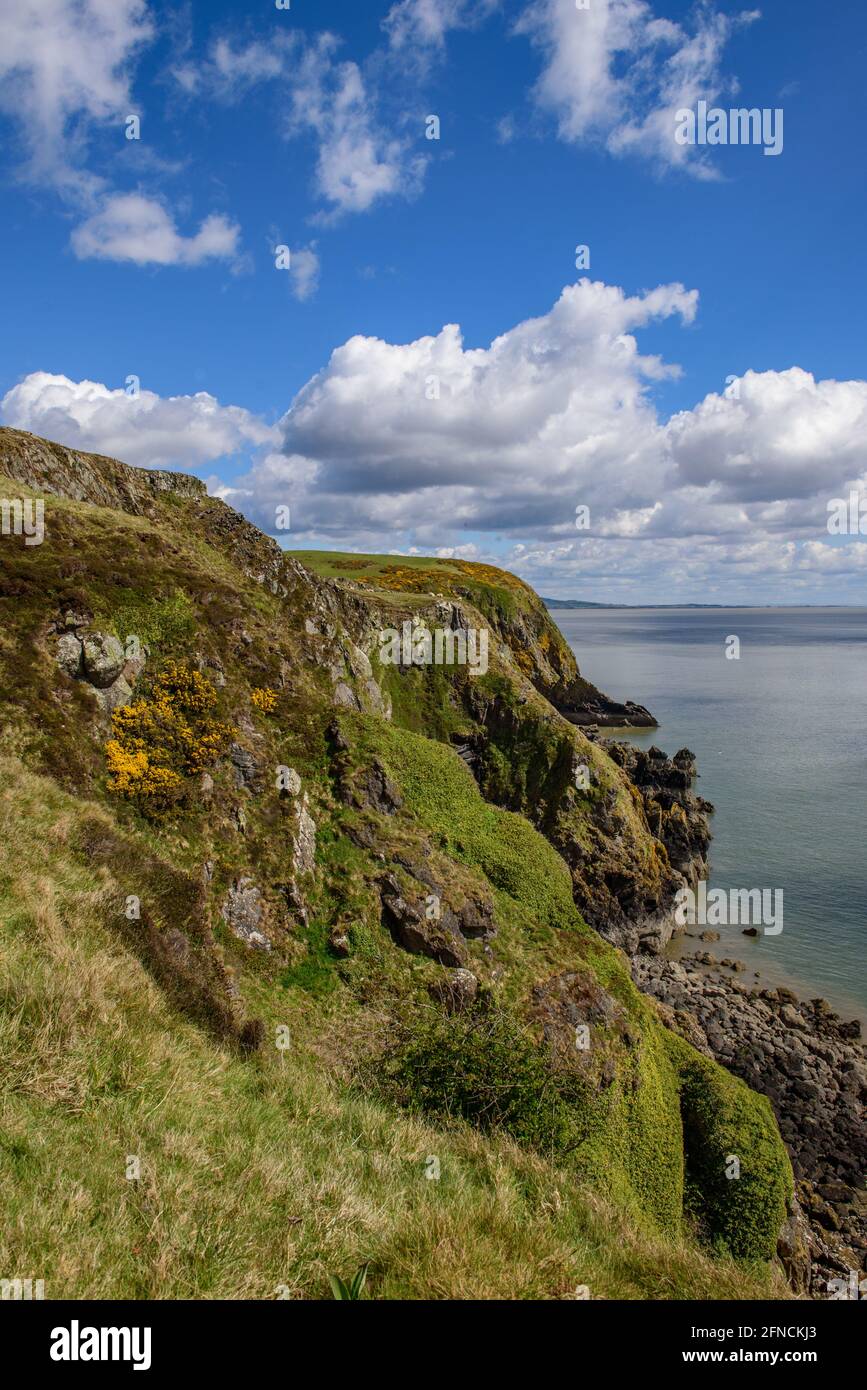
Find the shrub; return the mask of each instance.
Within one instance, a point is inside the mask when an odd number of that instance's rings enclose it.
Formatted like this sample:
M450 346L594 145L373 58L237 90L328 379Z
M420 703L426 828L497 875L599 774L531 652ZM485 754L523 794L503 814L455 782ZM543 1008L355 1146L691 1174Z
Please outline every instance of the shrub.
M574 1079L556 1075L545 1052L537 1046L508 1011L479 1005L463 1014L446 1016L432 1009L399 1031L385 1058L379 1081L399 1103L412 1111L460 1117L483 1131L503 1130L518 1141L543 1151L562 1154L577 1146L581 1136L565 1090L574 1086Z
M254 688L251 692L250 698L253 706L262 713L268 714L273 712L276 707L278 699L277 693L272 690L264 688Z
M215 688L201 673L180 663L169 662L155 682L150 699L139 699L114 711L112 718L114 738L105 746L110 790L138 804L151 815L163 813L183 792L186 779L205 771L226 750L236 730L214 717L217 695Z
M195 609L187 593L177 588L165 597L159 598L131 593L105 613L105 622L125 645L132 634L145 646L165 649L182 643L192 636L196 623Z
M720 1253L742 1260L772 1259L793 1184L791 1167L768 1102L719 1066L681 1044L681 1107L686 1165L685 1209L692 1217L705 1241ZM739 1161L739 1177L729 1177L732 1157Z

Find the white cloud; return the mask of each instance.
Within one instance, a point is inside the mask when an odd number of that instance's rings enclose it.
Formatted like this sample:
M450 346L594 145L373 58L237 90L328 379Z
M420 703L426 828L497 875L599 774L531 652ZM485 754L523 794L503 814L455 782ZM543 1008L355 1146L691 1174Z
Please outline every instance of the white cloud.
M737 83L723 74L720 62L732 33L760 17L757 10L724 15L705 3L695 10L692 30L657 15L648 0L593 0L588 9L577 10L573 0L534 0L516 26L516 32L528 34L543 55L544 67L534 92L538 105L556 115L560 137L567 142L600 142L614 154L637 153L654 158L661 167L684 166L699 177L715 177L715 169L704 153L675 141L676 111L694 107L700 98L712 103L737 89Z
M836 542L827 534L827 502L857 484L867 491L867 382L818 381L802 370L744 374L737 399L712 394L666 423L652 400L652 384L677 374L678 368L639 348L640 330L664 317L694 320L698 295L675 284L630 296L618 288L585 280L566 288L550 312L512 327L486 347L467 347L456 324L404 345L358 335L344 343L296 397L282 423L283 443L233 484L230 500L267 528L279 503L291 505L297 545L319 540L361 550L462 554L511 566L545 592L629 601L707 598L743 602L853 593L863 577L867 544L855 537ZM575 508L590 507L590 530L576 530Z
M303 303L314 295L319 285L320 267L320 259L315 249L315 242L311 245L291 252L289 275L292 295Z
M67 186L74 178L69 161L81 142L87 121L119 120L130 112L129 70L133 57L154 35L145 0L127 0L121 5L112 0L11 0L0 7L0 108L18 121L31 174Z
M383 26L388 36L390 49L403 55L410 54L422 61L427 51L432 49L440 53L444 52L446 35L450 30L472 27L484 21L500 4L500 0L398 0L387 13Z
M79 259L91 258L133 262L138 265L175 265L191 267L213 259L231 259L237 256L240 228L221 215L212 215L204 220L196 234L186 237L179 233L172 216L159 201L139 194L117 194L107 198L101 209L72 232L71 246Z
M306 50L290 79L291 113L285 130L290 137L312 132L317 142L316 186L334 216L349 212L365 212L380 199L397 195L411 198L419 191L426 167L423 156L413 154L409 141L382 129L376 117L375 100L357 63L336 60L337 39L325 33Z
M0 405L3 423L53 439L80 450L101 453L138 466L193 469L243 449L258 448L277 442L279 432L251 413L237 406L223 406L209 393L165 398L145 389L137 396L87 380L75 382L64 376L35 371L6 393Z
M486 348L465 348L459 327L447 324L438 334L400 345L358 335L336 350L325 368L300 392L284 420L286 458L252 474L243 484L262 500L263 518L271 513L271 490L298 481L299 462L303 460L304 514L310 526L336 530L350 527L418 529L441 544L452 542L441 533L464 527L522 533L571 532L577 503L592 503L601 512L655 506L668 465L662 432L646 394L647 384L677 372L655 356L640 353L632 330L674 314L689 322L696 312L697 294L674 284L631 298L615 287L584 281L566 288L550 313L511 328Z
M156 33L144 0L11 0L0 4L0 108L19 124L25 172L32 181L45 183L91 215L72 233L71 243L78 258L101 258L145 264L197 265L209 259L225 259L237 255L238 228L220 214L207 217L194 237L182 237L161 202L138 193L109 193L107 179L85 167L87 137L92 127L114 121L120 131L127 115L142 115L129 87L133 61ZM153 151L143 151L138 163L163 172L167 167Z
M747 373L730 388L731 394L710 394L693 410L675 415L667 428L678 481L703 487L718 483L726 496L750 503L815 496L817 488L840 488L867 471L867 381L816 381L812 374L796 367L782 372Z

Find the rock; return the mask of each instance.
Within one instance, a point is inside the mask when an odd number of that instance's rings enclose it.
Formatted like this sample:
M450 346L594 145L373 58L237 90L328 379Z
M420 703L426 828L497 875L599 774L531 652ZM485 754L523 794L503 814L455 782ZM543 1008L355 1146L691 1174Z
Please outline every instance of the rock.
M78 678L82 675L83 655L83 647L81 641L71 633L65 633L58 641L56 659L58 664L67 675L73 678Z
M260 929L264 913L264 905L260 891L250 878L241 878L235 882L221 908L221 913L229 928L236 937L252 948L268 951L272 950L271 943Z
M809 1225L797 1197L793 1196L790 1202L788 1215L780 1231L777 1247L777 1254L790 1285L797 1294L806 1295L809 1291L811 1279L811 1238Z
M759 933L758 929L754 927L749 927L742 930L742 935L749 937L758 937Z
M780 1009L780 1018L788 1027L802 1030L806 1028L805 1020L797 1010L790 1005L788 1003Z
M253 791L259 790L261 783L261 769L256 759L251 751L236 742L231 745L229 752L229 757L234 769L234 776L235 784L238 789L247 788Z
M699 939L704 942L709 943L720 941L720 933L712 930L705 930L699 934Z
M444 965L456 968L463 966L463 955L460 936L449 932L443 924L426 916L424 895L411 899L405 896L395 875L390 873L383 876L380 889L383 922L395 942L410 953L425 955Z
M200 790L201 794L204 799L209 799L213 793L214 787L214 783L213 779L209 773L206 772L201 775L200 782Z
M309 794L305 793L297 808L297 828L293 838L293 865L297 874L312 873L315 869L316 841L316 826L309 811Z
M351 687L343 681L338 681L335 686L333 699L336 706L357 709L359 708L359 703Z
M107 688L117 680L123 670L126 660L124 650L118 639L113 636L97 632L93 632L85 638L83 646L83 662L85 679L98 688Z
M458 968L453 970L444 978L430 985L429 992L433 998L442 1004L449 1013L458 1013L468 1008L478 996L479 981L472 972L464 968Z
M281 794L284 793L292 797L296 797L301 793L302 781L298 773L294 769L288 768L284 775L285 787L281 788Z
M91 620L90 615L86 613L69 609L65 614L63 619L62 626L67 630L73 630L82 627L88 626Z
M334 927L329 935L329 947L332 952L340 958L347 958L351 953L351 942L348 934L340 928Z
M132 688L123 676L119 676L108 688L92 687L92 692L103 712L110 715L114 710L127 704L131 701L133 693Z
M383 814L392 814L402 806L403 799L398 788L378 760L374 760L373 764L355 784L352 790L352 800L356 804Z

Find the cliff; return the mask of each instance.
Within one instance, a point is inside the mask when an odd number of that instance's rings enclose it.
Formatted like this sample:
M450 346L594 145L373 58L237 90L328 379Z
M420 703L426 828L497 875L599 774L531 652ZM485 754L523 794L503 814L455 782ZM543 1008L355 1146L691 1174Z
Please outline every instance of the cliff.
M677 805L702 813L664 777L649 778L570 717L599 700L540 601L515 577L483 566L390 558L289 556L192 480L147 472L0 429L0 496L45 499L43 543L0 537L0 725L3 735L3 1130L20 1167L3 1246L4 1268L57 1270L49 1296L212 1297L327 1296L327 1276L368 1264L374 1297L575 1297L760 1297L785 1291L774 1251L793 1207L791 1168L769 1103L687 1039L636 986L625 954L653 957L671 932L673 892L699 868L706 841L674 834ZM383 662L383 635L407 624L451 634L489 633L486 665ZM741 1155L740 1180L725 1178L730 1153Z

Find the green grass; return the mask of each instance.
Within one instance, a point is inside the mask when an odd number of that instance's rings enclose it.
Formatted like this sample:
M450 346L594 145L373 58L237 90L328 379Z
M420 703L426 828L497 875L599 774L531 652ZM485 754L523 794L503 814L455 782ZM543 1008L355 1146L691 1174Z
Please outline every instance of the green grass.
M501 1135L484 1135L461 1123L438 1126L356 1093L329 1074L315 1048L317 1029L293 1014L280 990L267 1028L287 1022L294 1045L283 1057L270 1045L255 1060L243 1062L174 1008L114 929L114 883L106 870L83 864L68 848L79 803L7 759L3 766L0 825L7 848L0 918L2 1009L0 1016L0 1157L5 1209L0 1244L0 1267L11 1277L44 1277L47 1298L331 1298L331 1274L346 1278L368 1263L368 1298L570 1298L584 1284L595 1298L758 1298L784 1291L777 1276L706 1257L687 1241L640 1232L604 1199L577 1184L573 1173ZM430 1154L439 1157L440 1181L424 1177ZM130 1158L140 1159L141 1177L128 1181Z
M442 851L483 875L494 889L498 923L497 954L510 978L497 986L499 995L519 1006L527 1003L532 986L564 969L589 975L621 1003L633 1033L631 1044L600 1027L587 1074L570 1090L569 1076L554 1085L555 1096L565 1086L572 1120L566 1124L558 1101L549 1119L560 1136L567 1130L575 1168L583 1180L633 1215L636 1225L678 1235L681 1229L687 1187L691 1193L720 1160L718 1134L763 1159L750 1183L724 1185L702 1212L699 1226L706 1239L747 1258L767 1257L781 1223L780 1194L791 1191L791 1171L771 1112L741 1083L688 1049L669 1048L666 1032L632 982L625 959L587 927L573 903L569 870L550 845L524 818L485 803L469 770L452 749L367 717L347 714L340 721L354 764L364 768L377 758L402 790L406 809L432 836ZM461 1091L459 1058L477 1056L466 1039L460 1046L461 1025L453 1022L431 1028L409 1045L413 1083L409 1101L436 1094L442 1106L449 1100L443 1080L451 1068L457 1094ZM696 1077L707 1078L704 1125L719 1127L714 1140L684 1148L682 1126L697 1114ZM733 1246L733 1231L740 1224L754 1235ZM482 1062L476 1057L465 1094L476 1084ZM510 1131L527 1134L532 1121L525 1116ZM613 1064L613 1074L601 1085L604 1062ZM494 1069L501 1050L492 1047L487 1060ZM484 1077L479 1095L500 1084ZM537 1058L527 1066L536 1077L541 1061ZM514 1043L516 1068L524 1044ZM689 1202L686 1216L696 1217L695 1203ZM430 1078L424 1077L425 1055L429 1055ZM410 1026L417 1031L415 1005ZM546 1088L538 1084L539 1104Z

